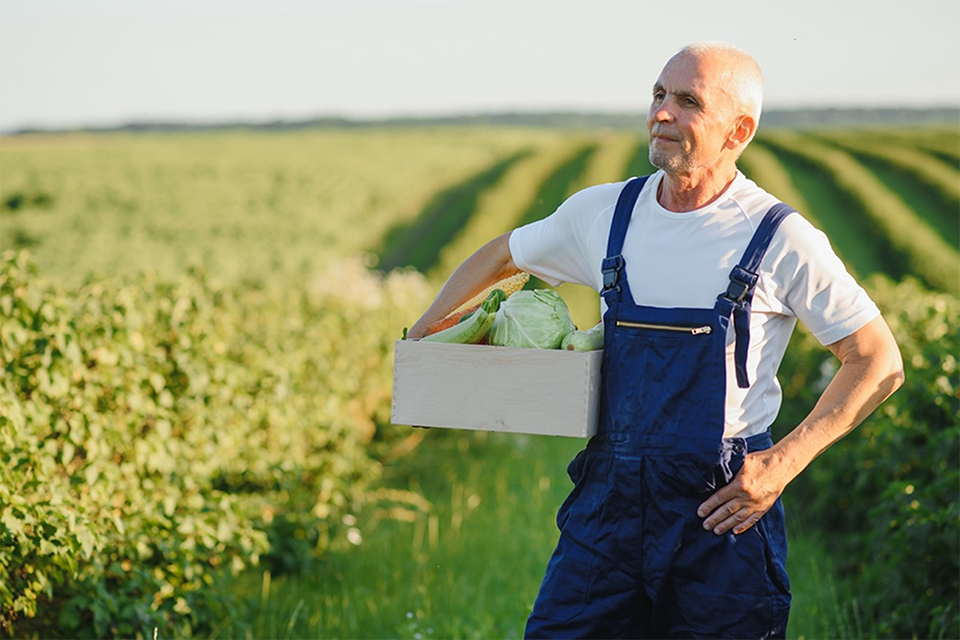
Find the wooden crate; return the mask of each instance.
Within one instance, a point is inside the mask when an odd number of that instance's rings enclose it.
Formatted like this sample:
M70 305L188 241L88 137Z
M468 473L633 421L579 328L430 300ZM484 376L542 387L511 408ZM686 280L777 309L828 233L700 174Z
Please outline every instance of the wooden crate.
M594 436L597 430L602 351L583 352L400 341L396 343L394 366L392 417L393 424L578 437Z

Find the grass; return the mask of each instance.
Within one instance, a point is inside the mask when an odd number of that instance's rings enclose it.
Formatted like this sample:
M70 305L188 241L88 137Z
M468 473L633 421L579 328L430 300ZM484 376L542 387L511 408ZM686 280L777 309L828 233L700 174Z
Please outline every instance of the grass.
M432 507L398 519L385 518L375 508L359 513L357 528L363 540L350 549L331 553L307 572L275 578L262 572L247 573L237 585L248 604L249 617L224 627L220 637L373 638L520 638L546 564L557 537L553 516L569 488L564 469L582 442L568 439L431 430L411 460L401 461L384 469L391 487L416 491L427 497Z
M557 535L553 516L571 486L564 468L584 442L574 439L430 430L412 458L386 466L386 482L391 488L416 491L427 497L431 506L390 518L375 507L359 512L352 540L300 573L275 577L263 570L247 572L235 585L247 605L242 619L228 620L213 637L264 638L520 638ZM789 562L794 588L794 607L788 632L790 638L834 638L870 636L870 629L857 615L856 601L847 595L851 588L834 576L829 552L817 538L793 527Z
M838 576L830 550L820 536L802 524L789 523L788 573L791 578L791 589L793 597L787 637L801 640L843 638L878 638L875 626L861 615L856 595L856 585ZM790 509L787 501L788 518Z

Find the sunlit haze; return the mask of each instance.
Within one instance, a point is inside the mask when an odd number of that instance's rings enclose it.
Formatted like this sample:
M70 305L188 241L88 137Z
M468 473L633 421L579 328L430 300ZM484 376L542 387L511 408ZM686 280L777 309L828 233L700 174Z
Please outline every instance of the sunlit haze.
M291 0L174 0L0 0L0 130L34 127L100 126L133 121L257 121L333 116L368 118L489 112L564 110L612 112L646 111L651 86L666 59L686 43L699 40L726 40L756 56L766 76L766 108L960 106L960 1L888 0L669 2L594 0L394 0L295 1Z

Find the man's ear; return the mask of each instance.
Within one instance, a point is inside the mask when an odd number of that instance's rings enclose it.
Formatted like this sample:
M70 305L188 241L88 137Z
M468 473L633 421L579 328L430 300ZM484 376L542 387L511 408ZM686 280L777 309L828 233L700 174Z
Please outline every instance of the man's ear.
M733 150L742 149L753 137L757 128L757 123L755 119L748 115L743 115L738 118L730 135L727 140L727 147Z

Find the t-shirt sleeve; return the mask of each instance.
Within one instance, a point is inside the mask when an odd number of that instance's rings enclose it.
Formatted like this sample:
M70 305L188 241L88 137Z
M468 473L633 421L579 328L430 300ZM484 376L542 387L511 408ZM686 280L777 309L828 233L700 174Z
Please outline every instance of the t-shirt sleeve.
M773 240L764 262L773 256L770 264L761 267L772 280L776 299L783 305L782 312L796 316L823 345L829 345L851 334L881 314L863 288L859 285L833 250L827 237L800 215L792 215L785 219Z
M584 189L571 196L550 216L516 229L511 234L509 244L512 258L517 267L534 275L553 286L566 282L585 285L599 290L601 278L600 268L603 246L598 246L601 254L597 256L598 242L604 242L603 220L609 221L620 187L616 184L604 184Z

